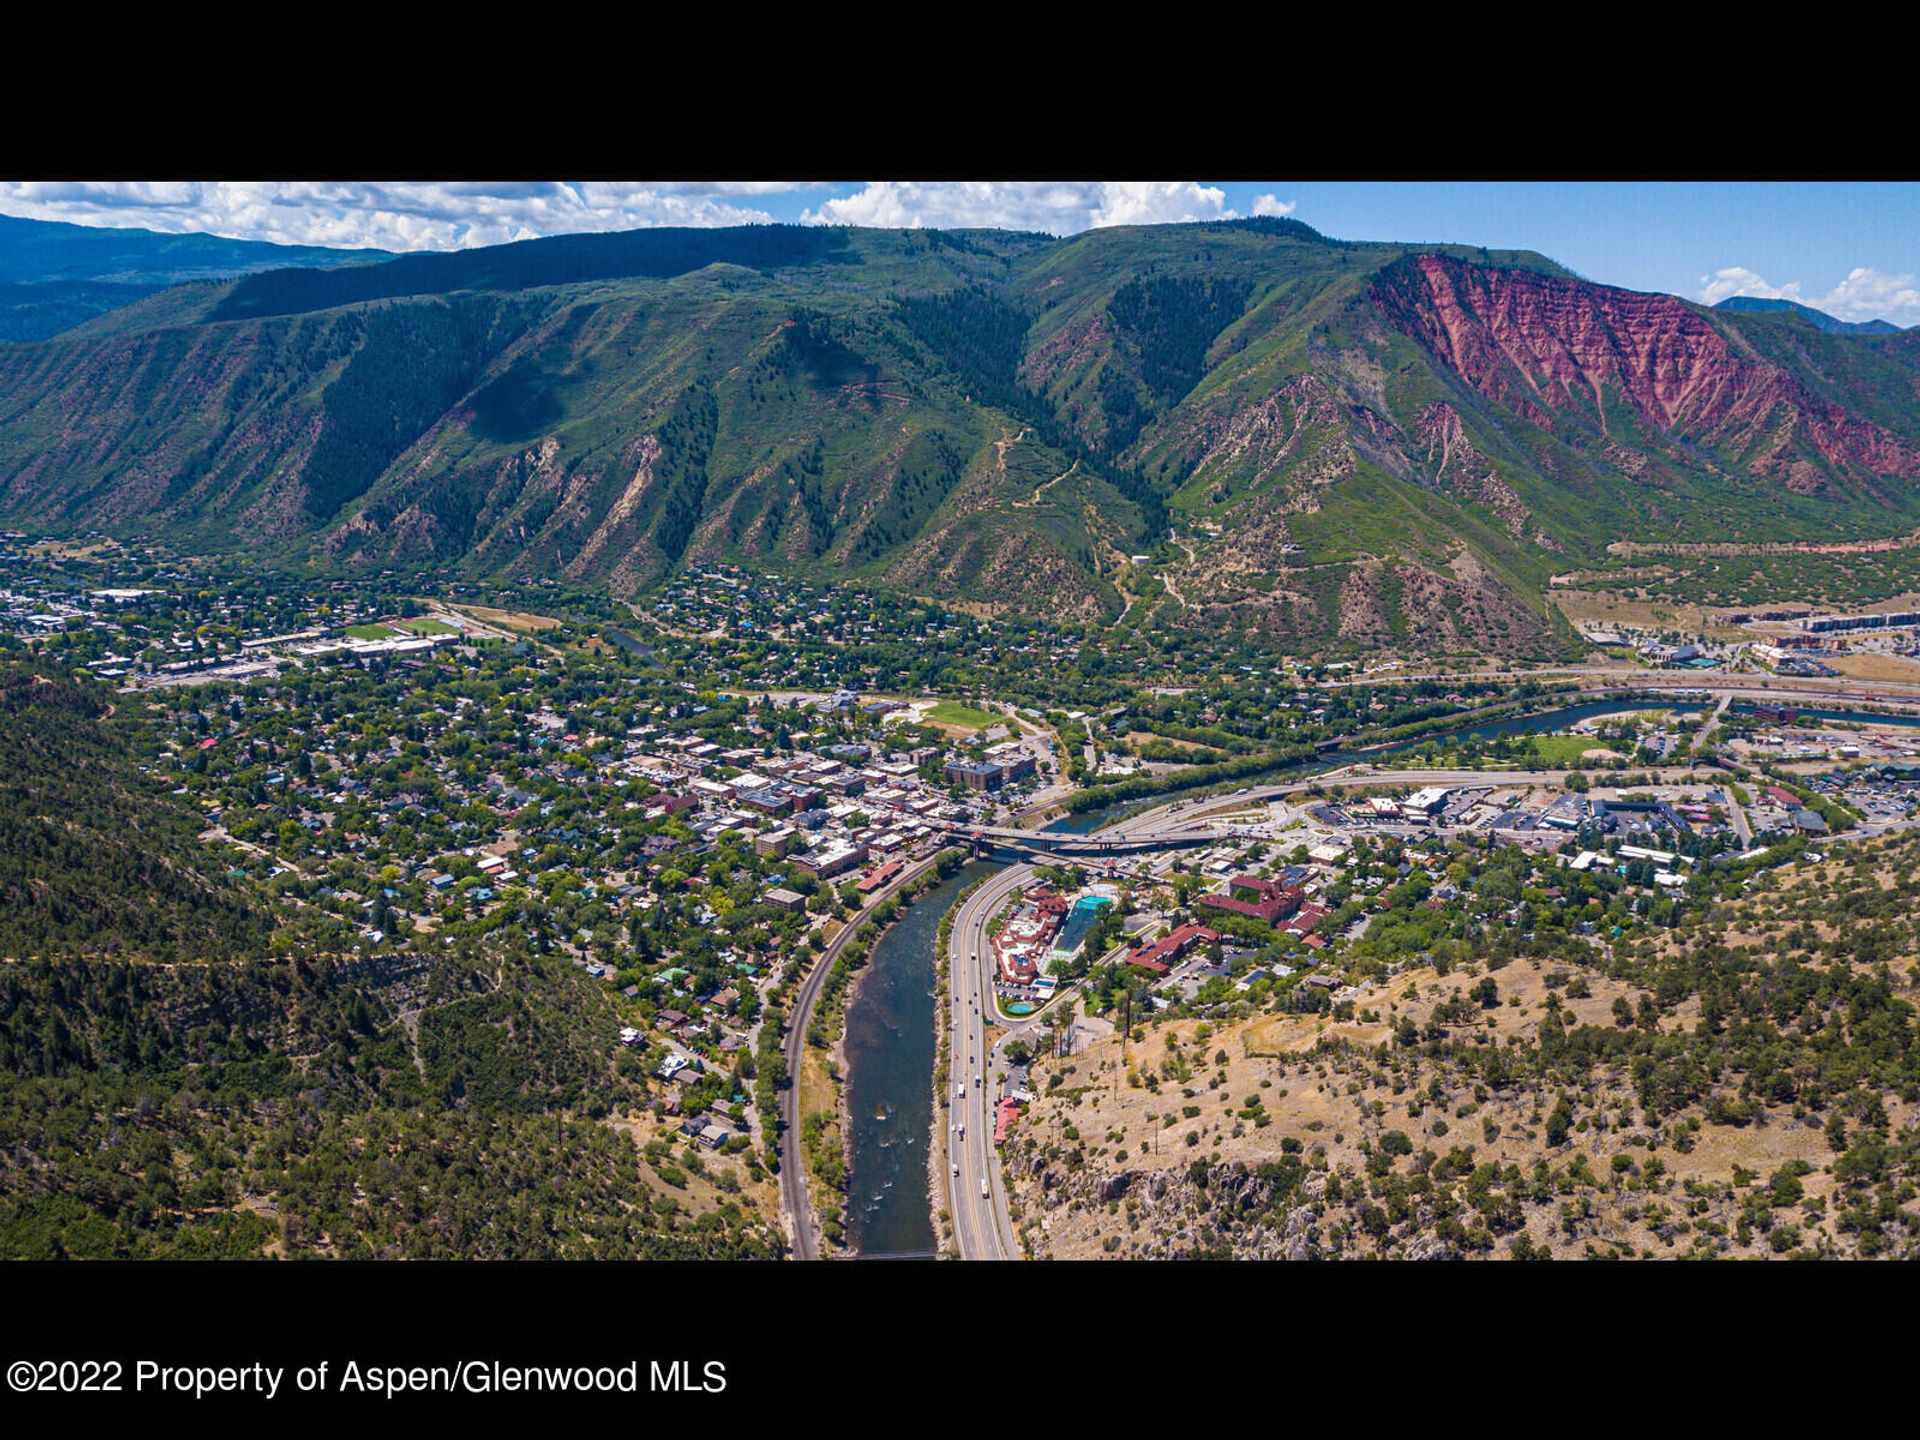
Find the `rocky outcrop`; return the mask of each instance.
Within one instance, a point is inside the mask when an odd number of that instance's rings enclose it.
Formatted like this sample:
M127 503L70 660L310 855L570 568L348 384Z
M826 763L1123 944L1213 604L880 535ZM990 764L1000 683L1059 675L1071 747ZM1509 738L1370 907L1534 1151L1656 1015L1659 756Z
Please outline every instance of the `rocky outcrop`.
M1096 362L1112 342L1112 334L1103 311L1067 327L1026 354L1020 364L1020 380L1038 389L1047 389L1063 374L1074 374Z
M1195 473L1239 476L1244 489L1256 488L1284 473L1303 487L1327 486L1354 474L1356 456L1349 429L1350 418L1320 378L1308 373L1292 376L1260 402L1231 413L1204 413L1180 442L1192 453Z
M1145 1172L1126 1170L1108 1176L1082 1171L1065 1173L1036 1166L1023 1181L1035 1189L1039 1223L1024 1227L1040 1255L1051 1256L1054 1229L1079 1231L1091 1225L1097 1234L1127 1238L1127 1248L1103 1250L1130 1258L1221 1258L1305 1261L1320 1256L1324 1177L1276 1167L1205 1162ZM1125 1206L1130 1218L1121 1225L1099 1212Z
M1884 498L1877 484L1888 477L1920 481L1920 447L1812 393L1794 376L1736 344L1700 311L1673 296L1632 292L1519 269L1475 265L1455 258L1429 254L1407 257L1384 268L1369 285L1371 299L1392 324L1421 344L1441 366L1531 424L1553 431L1582 420L1616 443L1615 427L1719 448L1753 474L1775 478L1798 493L1822 494L1831 476L1851 481L1870 497ZM1618 426L1623 405L1637 424Z
M1416 437L1434 471L1434 483L1470 502L1479 504L1499 516L1508 533L1517 539L1528 538L1547 549L1561 550L1559 543L1542 531L1516 491L1499 474L1466 434L1461 418L1451 405L1441 402L1427 406L1417 421Z

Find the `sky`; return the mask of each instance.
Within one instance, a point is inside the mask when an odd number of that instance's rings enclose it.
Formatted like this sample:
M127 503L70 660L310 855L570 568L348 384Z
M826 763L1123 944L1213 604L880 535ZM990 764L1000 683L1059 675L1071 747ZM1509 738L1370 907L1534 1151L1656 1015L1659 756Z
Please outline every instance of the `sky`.
M564 233L655 226L785 222L884 226L1005 227L1065 235L1104 225L1190 222L1261 214L1290 215L1341 239L1447 242L1540 251L1593 281L1713 303L1735 294L1794 299L1848 320L1884 319L1906 326L1920 321L1920 184L1872 182L1357 182L1281 181L847 182L0 182L0 213L33 218L303 244L407 250L454 249Z

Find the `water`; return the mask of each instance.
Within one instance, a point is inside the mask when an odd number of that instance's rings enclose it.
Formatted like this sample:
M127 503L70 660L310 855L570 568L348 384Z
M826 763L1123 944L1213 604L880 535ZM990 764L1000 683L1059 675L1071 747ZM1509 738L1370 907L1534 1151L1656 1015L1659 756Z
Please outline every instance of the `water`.
M1409 751L1430 742L1450 738L1483 738L1554 732L1597 716L1655 710L1700 711L1704 707L1697 701L1677 701L1656 691L1641 695L1595 701L1436 732L1378 747L1361 746L1326 752L1308 760L1283 764L1250 776L1241 777L1236 787L1256 787L1274 782L1284 771L1289 778L1306 778L1363 759L1371 759ZM1128 801L1063 816L1043 827L1044 831L1083 834L1093 832L1131 813L1179 801L1193 802L1205 798L1217 802L1225 796L1202 797L1198 792L1175 792L1144 799ZM1868 718L1831 712L1826 718Z
M1361 746L1322 755L1243 779L1238 784L1251 787L1272 782L1282 770L1302 779L1362 759L1387 756L1415 749L1431 741L1453 738L1489 738L1561 731L1579 722L1601 716L1655 710L1697 713L1709 708L1696 700L1677 700L1661 691L1652 691L1600 700L1443 731L1375 748ZM1170 792L1150 799L1130 801L1062 816L1044 827L1045 831L1084 834L1097 830L1131 813L1175 801L1200 798L1188 792ZM1920 727L1920 716L1796 706L1790 693L1783 693L1776 704L1809 719ZM1736 701L1730 708L1730 714L1751 714L1755 705Z
M1043 827L1046 831L1079 834L1089 833L1107 823L1108 811L1125 807L1107 806L1062 816Z
M655 653L653 649L626 632L612 627L606 627L602 633L608 641L617 647L643 660L651 661Z
M1483 724L1438 732L1372 749L1361 747L1342 753L1334 752L1285 766L1278 766L1258 776L1248 776L1237 782L1248 787L1270 782L1281 769L1304 778L1347 764L1359 756L1399 755L1435 739L1454 737L1489 739L1495 735L1534 735L1557 732L1604 714L1635 714L1641 710L1675 710L1679 712L1698 712L1707 708L1698 701L1676 701L1655 692L1585 703L1490 721ZM1195 795L1175 791L1144 801L1127 801L1060 817L1045 828L1071 835L1086 835L1138 810L1187 799L1199 799ZM907 1208L918 1215L918 1229L906 1229L906 1217L900 1217L899 1186L873 1208L876 1221L882 1219L888 1227L902 1227L902 1234L931 1236L931 1217L925 1214L924 1185L912 1188ZM909 1077L906 1086L920 1096L920 1114L925 1122L920 1125L920 1146L914 1150L914 1173L921 1176L925 1169L925 1134L931 1122L931 1101L927 1097L933 1088L927 1079L933 1065L933 1046L928 1038L918 1077ZM1815 720L1851 720L1865 724L1892 724L1896 726L1920 726L1920 716L1896 716L1892 714L1869 714L1860 710L1817 710L1794 706L1792 695L1781 695L1779 703ZM883 947L910 925L918 924L925 917L927 955L922 962L931 976L931 936L951 900L947 897L932 904L922 903L882 943ZM974 864L962 872L962 877L982 873L997 867ZM900 1242L899 1248L928 1248L932 1238L923 1241ZM861 1214L854 1207L854 1235L859 1245ZM859 1170L858 1149L860 1138L857 1130L854 1134L854 1172ZM1735 714L1752 711L1754 706L1736 702L1730 709ZM930 1036L933 1023L930 1016L920 1026L920 1034ZM891 1052L880 1051L888 1057L883 1063L898 1067L900 1063ZM949 882L956 891L971 882L968 878ZM852 1059L852 1025L849 1019L848 1058ZM858 1071L856 1067L852 1084L858 1086ZM873 1248L884 1248L876 1239ZM851 1194L862 1194L862 1190L851 1190Z
M1783 695L1777 708L1793 709L1799 717L1818 720L1894 726L1920 727L1920 716L1905 714L1879 714L1857 711L1802 707L1793 704L1790 696ZM1729 708L1732 714L1752 714L1756 706L1737 703Z
M929 1194L929 1150L933 1117L932 1075L936 1051L935 953L939 923L964 888L1000 867L975 861L919 899L877 943L848 1010L845 1045L849 1073L847 1100L851 1143L848 1182L848 1239L856 1255L923 1253L936 1248Z
M1108 898L1099 896L1086 896L1076 901L1056 938L1052 948L1054 953L1069 956L1077 949L1095 921L1102 906L1112 903Z

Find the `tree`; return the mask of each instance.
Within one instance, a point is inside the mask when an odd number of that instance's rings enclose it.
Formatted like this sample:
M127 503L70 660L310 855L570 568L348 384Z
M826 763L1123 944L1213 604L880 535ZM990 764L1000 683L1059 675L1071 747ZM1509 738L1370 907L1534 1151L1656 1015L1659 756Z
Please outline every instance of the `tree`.
M1563 1093L1559 1098L1555 1108L1547 1118L1545 1132L1548 1146L1558 1147L1567 1141L1573 1122L1573 1112L1567 1098Z

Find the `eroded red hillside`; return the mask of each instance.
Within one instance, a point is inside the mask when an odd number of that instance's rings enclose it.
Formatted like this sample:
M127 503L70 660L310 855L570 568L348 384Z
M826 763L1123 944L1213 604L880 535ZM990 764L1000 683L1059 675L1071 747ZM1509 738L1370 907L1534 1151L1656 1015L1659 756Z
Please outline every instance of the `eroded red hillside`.
M1395 261L1373 280L1371 297L1388 319L1474 388L1544 429L1580 413L1611 437L1622 401L1654 432L1720 448L1754 474L1776 477L1796 491L1815 494L1828 488L1829 473L1857 482L1864 492L1880 497L1875 478L1920 479L1920 449L1884 428L1819 398L1782 369L1741 350L1703 315L1675 297L1616 289L1522 270L1480 266L1435 254Z

